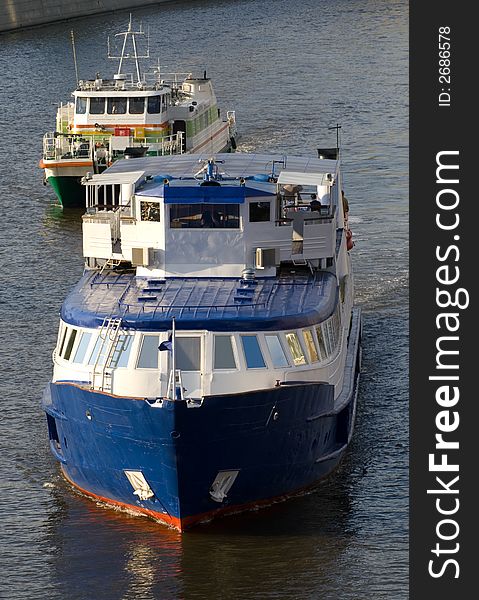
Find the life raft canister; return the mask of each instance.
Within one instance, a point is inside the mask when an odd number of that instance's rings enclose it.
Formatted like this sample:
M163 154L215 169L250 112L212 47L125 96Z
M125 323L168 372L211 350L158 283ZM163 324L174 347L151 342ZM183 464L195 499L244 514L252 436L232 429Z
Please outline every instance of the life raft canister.
M351 230L349 229L347 230L346 231L346 235L347 249L348 251L352 249L354 247L354 243L352 239L353 234Z

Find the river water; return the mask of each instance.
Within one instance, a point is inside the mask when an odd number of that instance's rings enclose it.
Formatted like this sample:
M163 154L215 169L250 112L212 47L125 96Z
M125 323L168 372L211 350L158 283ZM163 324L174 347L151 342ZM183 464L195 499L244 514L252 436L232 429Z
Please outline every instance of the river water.
M38 402L50 375L59 309L64 296L82 273L80 211L65 211L56 205L52 189L43 187L39 163L42 133L54 129L55 102L67 101L76 81L68 32L74 27L80 76L111 75L115 66L106 59L106 36L124 30L129 16L127 10L0 36L0 124L5 138L0 146L2 210L0 232L3 283L0 290L0 342L2 402L0 442L1 495L0 598L68 600L271 599L399 599L408 597L408 406L407 337L408 315L407 245L408 227L408 14L405 0L263 0L203 0L137 8L132 17L150 27L152 57L159 57L165 70L209 70L222 109L235 109L241 136L238 150L314 155L318 146L335 146L335 132L327 128L340 122L345 190L350 202L357 301L364 313L363 369L356 427L350 450L338 470L313 493L263 510L219 520L181 535L151 521L104 508L75 493L63 480L48 448L46 424Z

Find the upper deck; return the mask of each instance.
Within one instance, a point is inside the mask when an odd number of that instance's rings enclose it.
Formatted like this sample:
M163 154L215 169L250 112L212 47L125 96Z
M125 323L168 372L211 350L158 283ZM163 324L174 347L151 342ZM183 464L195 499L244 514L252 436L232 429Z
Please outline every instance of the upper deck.
M88 177L84 182L87 188L87 212L83 218L84 252L88 265L94 267L108 260L138 266L137 275L160 277L240 277L245 269L253 269L255 276L275 276L282 263L306 264L315 269L331 267L336 255L337 232L344 228L343 204L339 201L341 184L338 160L240 153L231 154L149 157L118 161L102 174Z

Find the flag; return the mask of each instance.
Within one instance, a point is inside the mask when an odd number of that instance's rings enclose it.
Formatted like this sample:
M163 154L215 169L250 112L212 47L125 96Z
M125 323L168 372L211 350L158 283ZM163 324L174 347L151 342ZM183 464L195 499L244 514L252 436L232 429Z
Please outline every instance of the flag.
M168 341L164 341L160 344L159 349L161 351L168 351L172 352L172 335L170 335L168 339Z

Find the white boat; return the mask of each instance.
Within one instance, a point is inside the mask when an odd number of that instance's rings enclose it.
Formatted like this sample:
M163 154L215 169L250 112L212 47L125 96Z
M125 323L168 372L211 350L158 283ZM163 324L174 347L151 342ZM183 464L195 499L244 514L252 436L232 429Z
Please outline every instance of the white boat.
M87 211L83 218L83 249L86 272L63 304L52 381L45 391L43 407L47 415L51 449L68 481L92 498L154 518L180 530L217 516L275 502L315 485L338 465L350 442L354 425L360 366L361 316L355 305L350 251L352 247L337 152L328 152L328 159L254 154L183 155L118 161L103 173L84 178Z
M139 41L146 33L133 30L130 17L128 29L117 35L121 41L121 50L117 57L109 50L108 57L119 60L118 68L112 79L105 79L98 72L92 80L78 80L76 89L72 94L75 100L58 106L55 131L44 134L43 155L39 165L44 171L44 182L52 186L61 204L65 206L83 206L84 200L80 182L87 172L100 173L119 158L131 158L145 155L154 156L201 152L213 153L235 150L235 111L228 111L224 119L221 115L211 81L206 75L206 70L199 78L191 73L163 73L159 66L149 73L141 71L141 59L149 59L149 48L143 56L139 54ZM134 73L127 74L125 70L128 59L134 63Z

